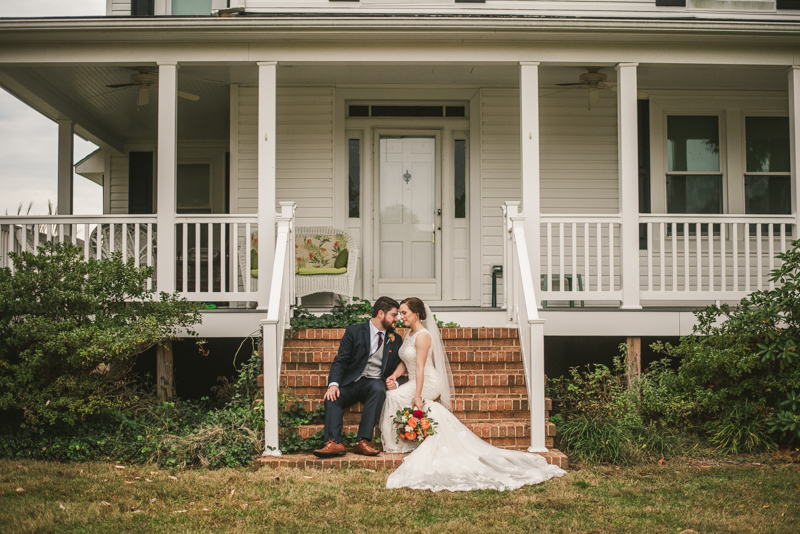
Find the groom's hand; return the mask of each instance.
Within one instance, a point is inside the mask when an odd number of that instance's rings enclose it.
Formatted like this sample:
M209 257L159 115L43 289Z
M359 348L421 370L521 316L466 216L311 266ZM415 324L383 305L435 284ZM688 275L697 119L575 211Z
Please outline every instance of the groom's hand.
M334 401L340 396L340 392L339 387L335 385L331 385L327 390L324 396L324 400Z
M386 379L386 385L388 390L393 390L398 388L397 383L395 379L391 377L390 377Z

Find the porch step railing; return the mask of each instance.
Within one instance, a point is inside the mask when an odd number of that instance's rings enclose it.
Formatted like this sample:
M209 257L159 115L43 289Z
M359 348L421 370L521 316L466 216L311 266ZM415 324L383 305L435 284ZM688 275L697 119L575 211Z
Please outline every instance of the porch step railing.
M531 445L527 452L547 452L545 429L544 324L544 320L539 318L537 297L526 240L524 226L525 217L518 211L519 202L506 202L503 207L504 229L504 244L506 296L507 308L511 325L519 329L520 348L524 367L530 412L531 432Z
M722 215L642 214L639 221L646 225L646 251L642 251L641 300L739 300L754 290L773 289L775 284L769 281L769 272L781 265L776 255L787 250L793 239L797 239L796 218L792 216L750 215Z
M262 456L280 456L279 439L278 391L280 386L280 371L282 362L285 334L290 325L291 307L295 299L295 268L294 223L296 205L292 202L281 202L281 212L276 215L277 230L275 251L270 288L267 316L261 323L264 360L263 365L265 435L265 449Z

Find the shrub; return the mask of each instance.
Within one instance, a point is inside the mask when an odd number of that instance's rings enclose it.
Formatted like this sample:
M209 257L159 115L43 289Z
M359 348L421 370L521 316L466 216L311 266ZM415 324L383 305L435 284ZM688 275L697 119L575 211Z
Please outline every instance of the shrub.
M0 410L22 409L26 425L34 427L62 422L71 425L88 417L109 410L121 410L136 402L136 398L126 393L126 375L133 363L134 356L200 321L199 313L184 299L175 294L161 293L158 299L146 286L146 281L152 274L152 268L134 266L133 260L124 263L118 253L107 259L86 261L78 247L68 243L44 243L37 253L11 254L15 272L0 268Z

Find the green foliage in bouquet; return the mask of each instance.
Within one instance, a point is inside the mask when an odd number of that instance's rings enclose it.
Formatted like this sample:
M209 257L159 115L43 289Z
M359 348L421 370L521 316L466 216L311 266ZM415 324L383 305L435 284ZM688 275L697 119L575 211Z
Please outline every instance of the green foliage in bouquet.
M37 253L10 254L15 270L0 269L0 410L18 409L22 411L26 425L33 427L63 423L70 425L106 410L123 410L136 402L136 398L126 393L127 375L136 355L200 322L200 316L195 307L177 294L156 293L147 289L146 282L153 272L151 267L136 267L132 259L124 263L119 253L112 254L110 258L85 260L81 249L69 243L44 243Z

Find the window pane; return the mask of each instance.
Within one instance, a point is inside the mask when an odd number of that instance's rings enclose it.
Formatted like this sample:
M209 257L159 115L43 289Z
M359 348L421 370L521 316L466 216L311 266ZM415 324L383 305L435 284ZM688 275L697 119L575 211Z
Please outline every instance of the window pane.
M717 116L668 116L668 171L711 172L720 170L719 157L719 132Z
M369 117L369 106L365 105L350 105L349 108L349 117Z
M789 117L746 117L746 160L747 172L790 172L790 156Z
M445 117L465 117L465 106L445 106Z
M455 192L455 218L466 218L466 140L455 140L455 159L454 163L455 177L454 194Z
M442 117L444 110L443 106L409 106L373 105L371 108L371 117Z
M210 201L210 165L206 164L177 164L177 208L179 213L210 213L211 204Z
M349 139L349 194L348 198L349 214L350 218L360 218L360 139Z
M693 175L667 175L668 213L722 214L722 184L721 176Z
M765 176L745 176L746 214L791 214L791 182L789 176Z
M210 16L212 9L212 0L172 0L172 15L193 15Z

